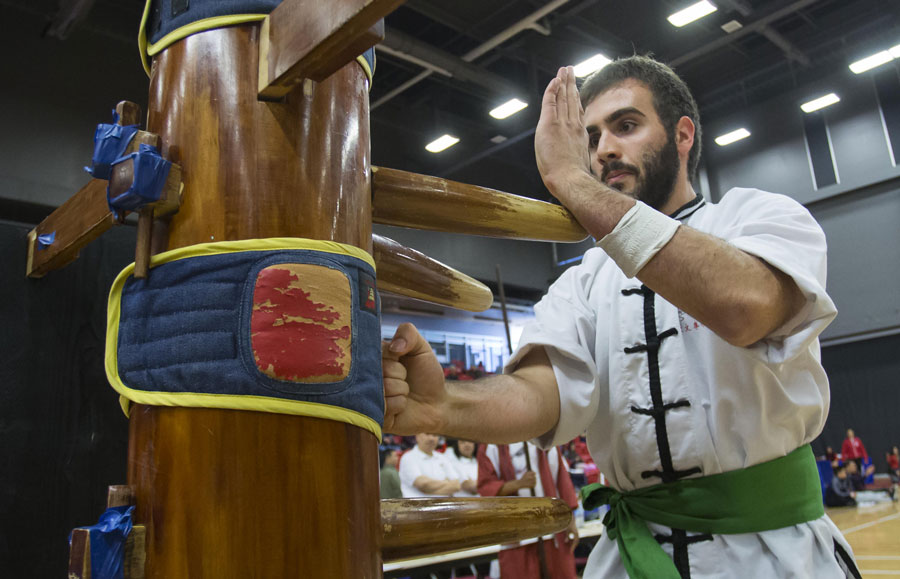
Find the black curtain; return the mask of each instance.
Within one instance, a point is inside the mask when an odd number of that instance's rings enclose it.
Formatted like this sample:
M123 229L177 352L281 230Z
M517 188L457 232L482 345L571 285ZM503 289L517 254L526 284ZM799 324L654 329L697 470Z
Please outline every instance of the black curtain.
M107 485L126 483L127 435L128 423L119 406L117 395L108 384L103 365L106 328L106 302L109 289L117 273L133 259L135 231L129 226L115 228L85 249L77 261L40 279L26 279L26 236L31 227L0 222L0 345L3 356L0 365L0 567L2 577L65 578L68 554L68 534L73 527L94 524L104 510Z
M885 454L895 445L900 445L900 335L886 337L823 348L822 353L823 364L828 374L831 388L831 407L823 432L812 444L817 455L824 454L825 446L830 445L838 453L848 428L852 428L864 444L876 467L876 472L885 472L887 468Z

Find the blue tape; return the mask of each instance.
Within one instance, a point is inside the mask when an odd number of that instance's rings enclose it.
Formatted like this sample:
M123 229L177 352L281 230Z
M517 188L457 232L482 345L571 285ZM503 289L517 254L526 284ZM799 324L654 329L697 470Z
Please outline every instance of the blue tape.
M154 146L141 144L138 151L117 159L113 162L113 166L133 158L133 180L130 188L123 193L114 197L110 197L109 187L107 187L107 199L110 210L119 218L127 211L136 211L148 204L159 200L171 167L171 162L163 158Z
M56 233L55 231L45 234L38 235L37 239L38 249L43 250L49 247L55 241Z
M85 171L91 174L94 178L108 180L111 173L111 167L115 160L123 155L138 129L138 125L118 125L118 114L113 110L113 124L99 124L95 130L94 141L94 149L91 167L85 167Z
M101 516L97 524L86 528L89 530L90 542L91 575L92 579L123 579L124 544L133 527L132 514L134 506L121 506L108 508ZM71 534L69 540L71 545Z

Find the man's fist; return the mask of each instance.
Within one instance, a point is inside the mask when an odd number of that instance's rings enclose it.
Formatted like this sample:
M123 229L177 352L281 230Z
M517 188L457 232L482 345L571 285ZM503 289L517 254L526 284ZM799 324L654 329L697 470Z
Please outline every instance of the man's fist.
M423 338L412 324L405 323L400 325L391 341L384 341L382 348L383 378L385 402L385 431L393 434L404 435L413 435L425 432L441 433L446 421L445 410L446 396L443 371L428 342Z

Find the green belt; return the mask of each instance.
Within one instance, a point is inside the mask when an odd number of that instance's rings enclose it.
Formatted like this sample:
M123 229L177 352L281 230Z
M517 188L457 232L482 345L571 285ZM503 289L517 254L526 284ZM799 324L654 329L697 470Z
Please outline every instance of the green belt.
M753 533L782 528L817 519L824 515L818 471L810 445L804 445L783 457L743 469L703 477L656 485L627 492L621 492L600 484L587 485L581 492L584 508L590 510L604 504L611 506L603 521L610 539L615 539L626 570L631 579L679 578L679 574L674 564L654 538L645 521L698 533L723 534Z

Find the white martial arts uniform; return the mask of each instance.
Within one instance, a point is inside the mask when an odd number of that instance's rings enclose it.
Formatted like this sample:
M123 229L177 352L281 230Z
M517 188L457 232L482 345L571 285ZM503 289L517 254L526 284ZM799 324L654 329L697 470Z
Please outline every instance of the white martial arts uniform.
M478 474L478 463L475 457L471 457L457 456L452 448L448 448L444 457L448 459L457 479L462 483L467 480L474 480L477 484ZM478 492L470 493L462 489L453 495L459 497L479 497Z
M439 496L426 494L415 487L413 483L418 477L423 476L438 480L457 480L457 474L445 455L435 451L429 455L420 450L417 445L412 448L403 454L400 461L399 472L402 493L404 498Z
M745 348L732 346L703 325L623 273L600 248L588 250L581 265L568 269L535 307L536 320L523 333L517 353L506 367L510 370L535 345L545 346L559 385L561 410L558 425L538 440L545 449L567 442L586 430L589 450L611 487L626 491L688 477L698 477L739 469L781 457L816 438L823 428L829 405L828 381L820 362L818 336L837 313L825 290L826 244L823 232L805 208L790 198L753 189L731 189L717 205L698 197L672 215L692 228L720 238L791 276L807 299L801 312L764 340ZM844 577L841 554L851 550L827 515L818 520L778 530L742 535L699 535L654 524L648 525L684 577ZM604 537L592 551L584 578L626 577L615 542Z

